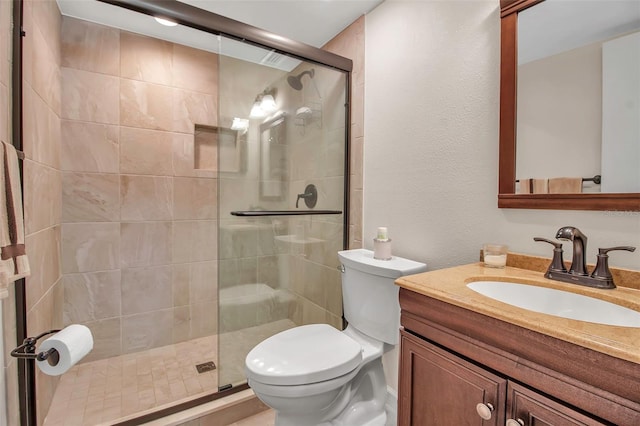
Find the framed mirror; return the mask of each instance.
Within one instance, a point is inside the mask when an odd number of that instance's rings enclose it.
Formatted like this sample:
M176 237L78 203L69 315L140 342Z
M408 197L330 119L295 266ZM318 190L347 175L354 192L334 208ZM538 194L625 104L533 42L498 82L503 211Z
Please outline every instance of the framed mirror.
M266 200L282 200L285 194L288 165L285 122L285 115L281 113L276 116L266 121L260 125L260 167L259 188L260 198Z
M604 0L501 0L501 66L499 183L498 206L504 208L640 211L640 73L640 7L636 0L611 2ZM577 182L578 189L550 190L552 182ZM534 190L534 182L542 184Z

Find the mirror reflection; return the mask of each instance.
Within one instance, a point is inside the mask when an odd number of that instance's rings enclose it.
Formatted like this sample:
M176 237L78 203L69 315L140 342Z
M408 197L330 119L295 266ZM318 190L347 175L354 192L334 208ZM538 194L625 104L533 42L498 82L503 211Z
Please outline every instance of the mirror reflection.
M640 192L640 4L637 0L627 1L583 1L547 0L518 14L518 48L516 186L516 193L627 193Z

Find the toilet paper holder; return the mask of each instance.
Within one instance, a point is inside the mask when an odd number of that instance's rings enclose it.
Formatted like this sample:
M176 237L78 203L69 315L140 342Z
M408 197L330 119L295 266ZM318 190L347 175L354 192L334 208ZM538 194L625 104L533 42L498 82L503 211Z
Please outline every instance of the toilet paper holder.
M59 359L59 354L57 350L53 348L49 349L49 350L36 353L36 344L38 340L48 335L57 333L62 330L57 329L45 332L35 337L28 337L23 340L23 344L17 347L11 351L11 356L22 359L32 359L40 361L46 360L52 366L58 365Z

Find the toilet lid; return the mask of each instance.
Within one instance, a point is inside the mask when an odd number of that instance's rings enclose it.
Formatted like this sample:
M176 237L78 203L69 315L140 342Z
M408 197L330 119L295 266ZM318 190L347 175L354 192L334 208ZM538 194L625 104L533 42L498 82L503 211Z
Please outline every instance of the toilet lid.
M246 359L246 373L249 378L262 383L276 385L296 385L314 383L332 379L348 373L357 367L362 359L362 349L360 344L343 333L326 324L313 324L293 328L277 334L265 340L252 349Z

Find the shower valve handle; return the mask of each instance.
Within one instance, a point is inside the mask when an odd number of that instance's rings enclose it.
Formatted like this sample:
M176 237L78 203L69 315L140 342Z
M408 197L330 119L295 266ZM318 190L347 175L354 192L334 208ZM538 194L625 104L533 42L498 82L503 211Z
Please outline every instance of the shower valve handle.
M304 199L305 203L308 208L314 208L317 202L317 188L312 184L307 185L303 194L298 194L295 207L298 208L299 206L299 201L301 198Z

